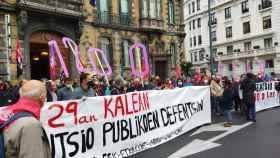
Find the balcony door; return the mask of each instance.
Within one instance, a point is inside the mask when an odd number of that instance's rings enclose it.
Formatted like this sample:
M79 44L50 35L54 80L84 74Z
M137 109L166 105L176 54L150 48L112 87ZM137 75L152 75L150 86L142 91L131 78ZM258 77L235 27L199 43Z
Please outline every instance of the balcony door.
M131 21L130 18L131 17L130 12L130 0L119 0L119 19L121 24L125 25L129 25Z
M98 11L97 16L98 14L98 20L102 23L109 24L110 22L110 8L109 6L111 1L109 0L98 0L97 3Z

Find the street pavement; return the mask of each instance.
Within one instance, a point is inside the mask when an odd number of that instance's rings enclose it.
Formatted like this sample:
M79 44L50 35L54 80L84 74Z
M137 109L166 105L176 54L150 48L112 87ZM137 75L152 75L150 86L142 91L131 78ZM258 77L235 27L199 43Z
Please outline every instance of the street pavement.
M213 117L213 124L196 129L166 143L154 148L139 153L128 158L226 158L280 158L280 108L275 108L264 111L257 113L257 123L248 122L237 113L233 112L234 126L230 128L224 128L222 125L223 117Z

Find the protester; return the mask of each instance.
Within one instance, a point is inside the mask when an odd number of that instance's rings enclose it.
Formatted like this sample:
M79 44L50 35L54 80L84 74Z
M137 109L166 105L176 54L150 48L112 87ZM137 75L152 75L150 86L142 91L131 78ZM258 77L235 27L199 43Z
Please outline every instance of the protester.
M91 80L90 74L86 73L82 73L80 76L80 85L79 87L75 89L74 95L74 99L81 99L83 97L92 97L96 96L96 92L93 89L93 82Z
M8 94L7 87L4 82L4 81L0 79L0 107L5 106L9 105L8 104Z
M64 101L74 99L74 90L72 86L72 82L73 83L71 78L65 78L64 83L64 87L58 90L57 94L58 100L59 101Z
M225 80L224 83L224 89L222 97L222 108L223 112L226 122L224 125L226 127L230 127L232 124L232 119L231 112L233 105L233 91L231 82L229 80Z
M47 88L47 102L58 101L57 89L57 85L56 84L54 81L50 81Z
M256 122L256 114L255 99L254 92L256 89L256 83L254 79L254 75L252 73L248 73L246 76L246 79L241 83L241 87L243 99L245 104L247 108L246 113L247 120L251 121Z
M39 81L32 80L27 82L22 86L20 96L20 100L15 104L7 107L0 112L0 124L2 124L8 120L5 116L12 116L23 112L27 112L30 116L21 117L14 121L10 124L5 127L3 132L4 136L5 156L7 158L51 158L49 146L46 136L43 131L42 127L39 121L40 119L40 110L44 103L46 98L46 89L43 83Z

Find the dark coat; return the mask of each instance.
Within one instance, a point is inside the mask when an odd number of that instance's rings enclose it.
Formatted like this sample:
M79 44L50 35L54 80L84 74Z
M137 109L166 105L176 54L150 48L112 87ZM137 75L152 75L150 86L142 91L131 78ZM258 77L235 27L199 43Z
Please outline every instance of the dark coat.
M222 98L222 102L221 106L223 110L231 110L233 106L233 89L231 88L225 88L223 94Z
M254 92L256 89L256 82L252 79L246 79L242 82L241 87L243 98L243 100L246 105L254 105L255 103L255 97Z

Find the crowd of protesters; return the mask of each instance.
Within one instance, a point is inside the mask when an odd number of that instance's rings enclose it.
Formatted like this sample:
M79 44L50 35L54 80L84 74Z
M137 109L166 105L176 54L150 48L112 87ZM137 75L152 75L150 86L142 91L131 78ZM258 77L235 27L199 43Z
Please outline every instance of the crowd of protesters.
M46 102L59 101L64 101L78 99L85 97L116 95L124 94L130 92L146 90L156 90L171 89L192 86L210 86L211 90L211 104L213 113L219 116L224 116L226 121L225 127L231 126L232 120L231 111L234 110L241 113L242 115L246 116L247 120L256 122L255 111L255 98L254 93L257 82L263 82L265 79L250 73L241 75L240 79L231 80L225 76L221 78L210 77L206 75L202 75L198 74L193 77L188 77L184 79L176 79L175 76L164 81L158 76L152 77L142 80L138 78L130 80L121 78L116 80L112 80L108 81L104 78L100 78L95 75L91 75L87 73L80 74L80 79L63 78L63 82L59 80L55 81L43 79L41 81L46 85L47 93ZM19 98L19 93L20 89L26 80L20 81L16 86L12 86L9 81L4 81L0 79L0 107L15 104Z
M248 121L256 122L256 118L255 97L254 92L256 89L256 83L265 81L250 73L243 75L237 80L231 80L226 77L218 78L199 75L199 74L192 78L182 79L177 79L174 77L163 82L158 76L147 79L143 81L139 79L130 80L121 79L108 81L105 79L85 73L80 75L79 82L70 78L66 78L62 81L50 81L43 79L40 81L33 80L29 81L23 80L19 82L17 86L12 86L11 82L0 80L0 104L2 115L7 116L11 116L8 121L4 118L0 117L0 146L0 157L9 157L50 158L51 154L46 136L40 123L40 110L43 106L45 102L70 100L75 99L80 99L84 97L88 97L112 95L117 95L135 91L171 89L192 86L210 86L211 94L211 104L214 114L224 116L226 122L224 124L225 127L230 127L232 123L232 118L231 113L233 109L242 112L246 117ZM280 83L275 88L280 92ZM13 126L9 126L12 121ZM3 130L3 135L1 135L1 130Z

